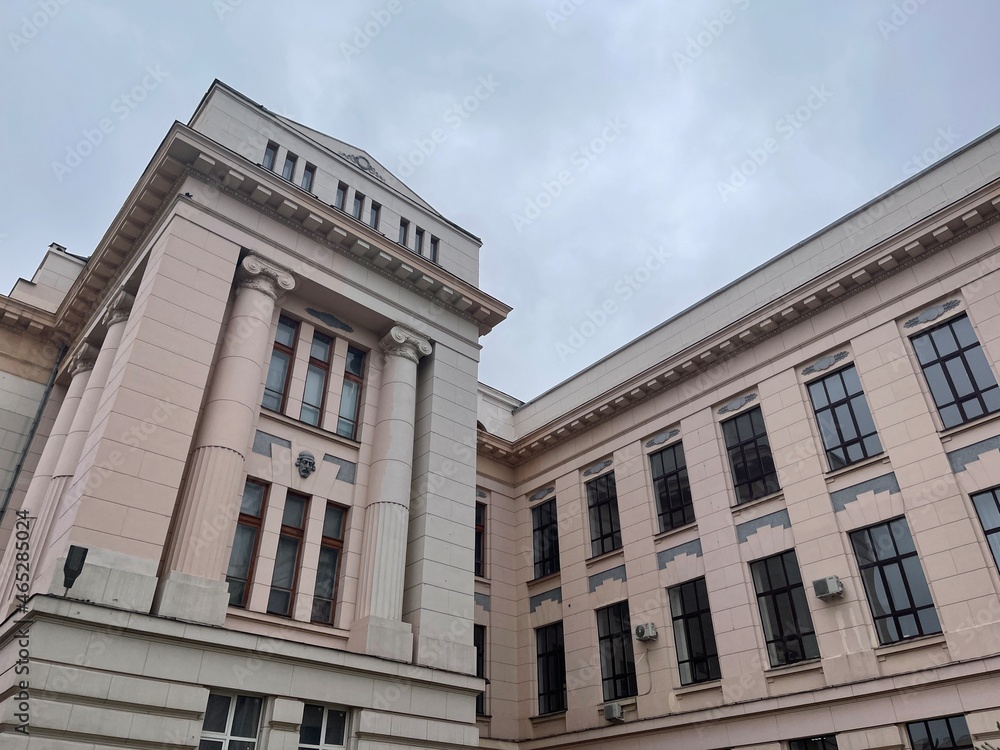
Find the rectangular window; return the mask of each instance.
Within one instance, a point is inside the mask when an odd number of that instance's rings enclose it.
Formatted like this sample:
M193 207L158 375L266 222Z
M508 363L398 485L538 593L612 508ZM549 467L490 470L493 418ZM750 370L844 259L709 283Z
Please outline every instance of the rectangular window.
M346 513L346 509L329 502L325 512L311 615L311 621L326 624L333 624L334 620L339 574L339 566L343 553L343 542Z
M424 249L424 241L425 233L423 229L418 227L415 229L414 252L419 255L423 255Z
M476 503L475 514L475 549L474 572L476 576L485 577L485 552L486 530L486 518L487 506L483 503Z
M199 750L256 750L263 703L263 699L257 696L229 695L211 693L208 699L199 746Z
M297 162L297 158L294 154L288 153L285 160L282 173L282 177L287 180L291 181L293 178L295 167Z
M309 497L288 491L283 512L267 608L267 613L287 616L291 614L299 572L305 521Z
M248 479L245 484L238 520L225 581L229 586L230 597L229 605L245 608L247 601L258 549L267 494L267 485Z
M365 353L353 347L349 347L347 355L337 430L337 434L352 439L356 439L364 374Z
M534 564L534 578L540 578L560 571L558 528L556 501L554 498L539 504L532 508L533 548Z
M621 534L614 471L586 483L587 494L592 548L591 553L593 557L622 548Z
M346 747L347 712L341 709L329 708L321 705L305 704L300 729L299 750L328 750Z
M354 197L352 213L353 216L360 221L362 218L365 196L359 192L356 191Z
M659 519L659 527L661 532L681 527L694 521L693 504L682 443L677 443L649 456Z
M793 740L789 743L789 750L837 750L837 745L835 736L831 735Z
M743 503L778 492L780 488L760 407L756 407L722 423L723 432L730 463L737 504Z
M850 536L880 642L887 645L909 638L941 632L941 628L922 569L905 518L897 519L853 532Z
M819 657L818 644L806 599L805 591L794 551L788 551L783 553L750 563L750 567L755 589L771 666L779 666Z
M535 629L536 641L536 655L538 694L538 711L539 715L565 711L567 707L566 679L563 624L560 622Z
M397 242L405 247L408 245L409 223L406 219L401 219L400 222Z
M935 750L947 748L949 750L973 750L974 747L965 717L961 715L952 716L923 721L911 722L906 725L912 750Z
M369 212L369 218L368 222L371 227L377 230L379 228L381 205L373 201L371 204Z
M867 458L881 454L883 450L855 366L850 366L808 384L808 389L825 449L831 471L842 468Z
M329 370L329 364L333 343L332 338L320 333L315 333L312 341L300 415L301 421L316 426L320 425L324 408Z
M279 412L283 410L291 367L294 356L294 350L298 328L298 323L282 316L278 323L267 376L262 404L264 408Z
M959 425L1000 409L1000 389L967 315L963 315L924 333L912 337L911 341L945 429Z
M439 238L432 236L430 240L430 251L428 256L431 261L437 263L439 254Z
M474 625L474 647L476 651L476 676L482 678L486 679L486 626ZM481 716L486 714L485 703L485 691L480 693L476 697L476 715Z
M273 171L275 166L276 159L278 148L277 144L269 141L267 144L264 155L262 165L265 168Z
M315 179L316 168L314 165L307 163L304 170L301 186L305 191L312 192Z
M716 644L705 579L700 578L668 589L673 631L680 675L681 685L687 685L720 679L721 675Z
M627 600L596 611L597 617L602 678L603 697L605 701L609 701L638 695L632 641L630 615Z
M996 564L1000 569L1000 488L992 488L994 489L971 496Z
M346 203L346 198L348 187L345 183L339 182L337 187L335 203L335 208L336 208L344 212Z

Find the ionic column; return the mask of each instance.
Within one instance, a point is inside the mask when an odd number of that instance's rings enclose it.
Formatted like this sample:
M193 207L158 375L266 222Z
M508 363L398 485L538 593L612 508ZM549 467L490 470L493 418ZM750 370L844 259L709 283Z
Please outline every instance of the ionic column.
M20 509L27 512L31 524L32 537L38 538L40 518L50 516L51 508L48 513L43 512L43 505L54 471L93 368L97 350L89 344L83 344L71 360L68 369L71 375L71 380L39 459ZM14 544L10 544L0 565L0 579L3 583L3 593L0 601L7 602L13 585Z
M225 556L235 531L242 488L245 453L260 401L260 387L271 341L270 327L278 292L294 289L294 280L288 271L256 255L249 255L240 263L236 298L224 336L221 354L215 367L195 441L167 559L166 576L157 595L157 611L161 615L218 624L224 621L229 589L223 579L227 562Z
M119 291L110 304L103 321L106 328L106 333L74 413L60 452L56 459L52 477L39 510L37 526L33 534L34 543L41 552L42 558L37 570L44 571L53 560L53 552L49 547L57 540L53 535L56 522L72 505L74 499L72 482L82 457L85 444L91 432L111 369L121 342L134 298L124 291Z
M366 508L357 622L351 626L350 644L353 649L369 654L407 661L412 660L412 630L410 624L402 622L402 604L412 471L417 365L421 357L432 353L431 343L415 332L402 326L396 326L379 342L385 357L373 438L373 455Z

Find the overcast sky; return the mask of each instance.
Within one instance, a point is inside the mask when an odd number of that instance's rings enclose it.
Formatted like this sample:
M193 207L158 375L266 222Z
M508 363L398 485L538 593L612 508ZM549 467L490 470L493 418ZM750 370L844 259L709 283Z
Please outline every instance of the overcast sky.
M107 0L8 0L1 6L0 91L4 178L0 183L0 291L7 292L18 276L30 277L49 242L89 256L174 119L186 122L213 79L219 78L265 106L370 151L446 216L483 238L481 287L515 308L509 319L484 338L480 380L524 400L530 399L1000 123L995 77L1000 67L1000 4L992 0L846 0L837 3L796 0L641 1L637 0L396 0L268 3L263 0L182 0L138 3ZM112 130L78 163L69 151L105 117Z

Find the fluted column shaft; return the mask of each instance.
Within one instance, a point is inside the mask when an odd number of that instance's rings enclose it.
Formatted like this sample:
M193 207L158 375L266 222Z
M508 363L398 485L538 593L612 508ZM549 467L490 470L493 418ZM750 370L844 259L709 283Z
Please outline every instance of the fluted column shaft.
M88 383L94 364L95 348L85 344L70 363L71 380L39 459L21 506L31 520L33 534L37 532L38 519L42 516L43 502L47 494L58 459L61 453L84 391ZM7 602L12 590L15 545L9 544L0 567L0 579L3 583L2 602Z
M258 408L260 386L270 344L270 324L279 290L292 290L295 281L287 271L255 255L249 255L241 262L237 294L224 337L222 350L214 371L190 463L168 560L168 570L211 580L221 580L225 571L224 557L234 533L237 520L246 448Z
M395 326L381 342L385 358L379 395L378 412L373 438L373 462L371 467L365 523L358 614L359 618L372 617L401 622L411 484L416 396L416 372L419 358L431 353L431 344L417 334L401 326Z

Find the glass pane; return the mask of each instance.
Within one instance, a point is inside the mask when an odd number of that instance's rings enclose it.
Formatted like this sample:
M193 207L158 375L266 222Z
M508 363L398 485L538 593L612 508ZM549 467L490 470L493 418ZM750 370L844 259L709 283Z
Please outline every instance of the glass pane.
M734 419L723 423L722 426L725 440L727 448L731 448L739 443L739 438Z
M950 326L946 326L932 331L931 335L940 357L944 357L957 351L958 347L957 341L951 331Z
M363 377L364 353L350 346L348 349L346 365L346 372L354 375L358 377Z
M884 560L895 556L895 547L887 524L883 524L878 526L873 527L868 530L871 537L874 549L879 560Z
M759 407L752 410L749 414L755 436L762 436L766 434L766 432L761 410Z
M240 512L249 516L259 517L261 513L265 489L263 485L252 482L246 482L241 504Z
M324 546L320 551L315 589L314 593L316 597L332 600L336 581L337 568L339 561L339 550Z
M294 343L297 326L296 322L280 317L276 332L275 341L280 344L290 347L292 347Z
M318 426L320 421L320 412L318 408L304 403L300 412L300 420L305 423L310 424L314 426Z
M279 394L283 393L287 374L289 366L289 355L283 352L277 351L273 351L266 381L266 388L271 391Z
M918 607L930 606L933 604L928 586L917 557L914 556L903 559L902 563L903 571L912 596L914 605Z
M851 366L840 373L840 374L844 381L848 395L855 395L862 392L862 387L855 367Z
M993 491L976 495L972 498L981 522L985 530L987 531L1000 527L1000 507L997 502Z
M985 390L997 384L991 369L981 347L978 346L965 352L965 356L973 375L977 385L980 390Z
M880 617L891 614L891 609L887 595L881 577L877 568L869 568L861 571L862 576L869 601L873 613L876 617Z
M255 750L256 745L256 741L230 740L228 744L227 750Z
M318 407L322 405L326 382L326 371L314 365L309 365L307 372L303 397L304 403L315 407Z
M304 708L300 732L300 742L310 744L320 744L324 710L323 706L307 704Z
M199 750L223 750L223 742L221 741L201 739L199 746Z
M952 405L940 410L940 414L944 427L947 428L960 424L965 421L957 405Z
M850 463L853 463L859 461L865 457L860 443L854 443L846 447L847 458Z
M876 558L867 531L862 530L851 534L850 536L859 565L866 565L874 562Z
M256 738L258 729L262 703L262 699L258 697L244 696L237 696L231 736Z
M820 408L825 407L828 403L828 401L822 381L811 383L808 387L809 392L815 408Z
M766 561L758 561L751 563L750 567L755 590L759 594L763 594L771 589L767 575Z
M903 573L899 563L891 563L883 567L886 581L889 588L889 592L893 610L896 611L910 609L912 605L903 580Z
M900 554L915 553L916 551L905 519L901 518L893 520L889 524L891 533L897 549Z
M969 320L966 315L951 321L950 325L959 342L962 347L968 347L979 342Z
M307 499L300 496L289 493L286 498L282 519L282 525L302 529L303 523Z
M279 539L271 585L278 588L290 589L293 583L300 539L281 535Z
M974 397L962 402L961 407L964 413L966 420L974 419L982 415L984 411L977 397Z
M961 398L973 393L974 388L970 377L960 356L946 361L945 366L950 377L955 391L958 397Z
M206 710L203 726L203 730L214 732L225 732L231 700L230 696L210 694Z
M936 614L936 610L932 607L928 607L919 611L918 615L923 634L933 634L941 632L941 628L940 623Z
M797 563L797 559L794 552L782 553L782 558L788 580L791 584L798 584L802 582L800 572Z
M344 380L339 415L353 421L357 412L358 399L360 387L356 382Z
M898 618L898 625L901 638L910 638L921 634L918 628L916 616L913 614L906 614Z
M238 524L235 535L227 575L242 580L247 579L252 557L254 545L256 538L257 528L243 524Z
M326 744L343 745L346 726L346 712L333 709L329 709L327 716L327 724L325 738Z
M869 456L874 456L883 452L883 450L879 439L876 435L872 435L864 439L863 443L865 448L866 454Z
M784 570L780 556L776 556L767 559L766 561L772 588L779 588L787 586L787 581L785 575Z
M268 613L287 616L290 612L291 596L291 592L272 588L269 595L267 610Z
M825 379L824 381L828 391L831 402L836 402L844 399L847 395L840 377L839 374L835 374Z
M322 536L336 539L342 539L343 535L344 510L339 507L331 505L327 505L324 521Z
M266 390L263 396L262 403L263 407L272 411L279 411L281 406L281 395Z
M964 716L955 716L948 719L952 734L957 745L972 745L971 736Z
M937 357L929 336L923 335L912 340L915 352L921 365L925 365L929 362L934 361Z
M855 440L858 436L855 429L850 411L847 404L842 404L835 408L836 419L845 441Z
M835 418L832 410L825 410L817 414L817 419L824 445L829 450L839 446L841 442L840 437L837 431Z
M332 340L328 337L322 334L316 333L313 339L310 352L310 357L324 362L328 362Z
M246 589L247 585L246 582L231 578L227 576L226 581L229 587L229 604L233 606L243 606L245 599Z
M908 732L910 736L911 743L914 750L931 750L931 747L924 722L915 722L907 725Z
M852 398L850 402L856 420L861 433L866 435L876 431L872 416L863 394Z

